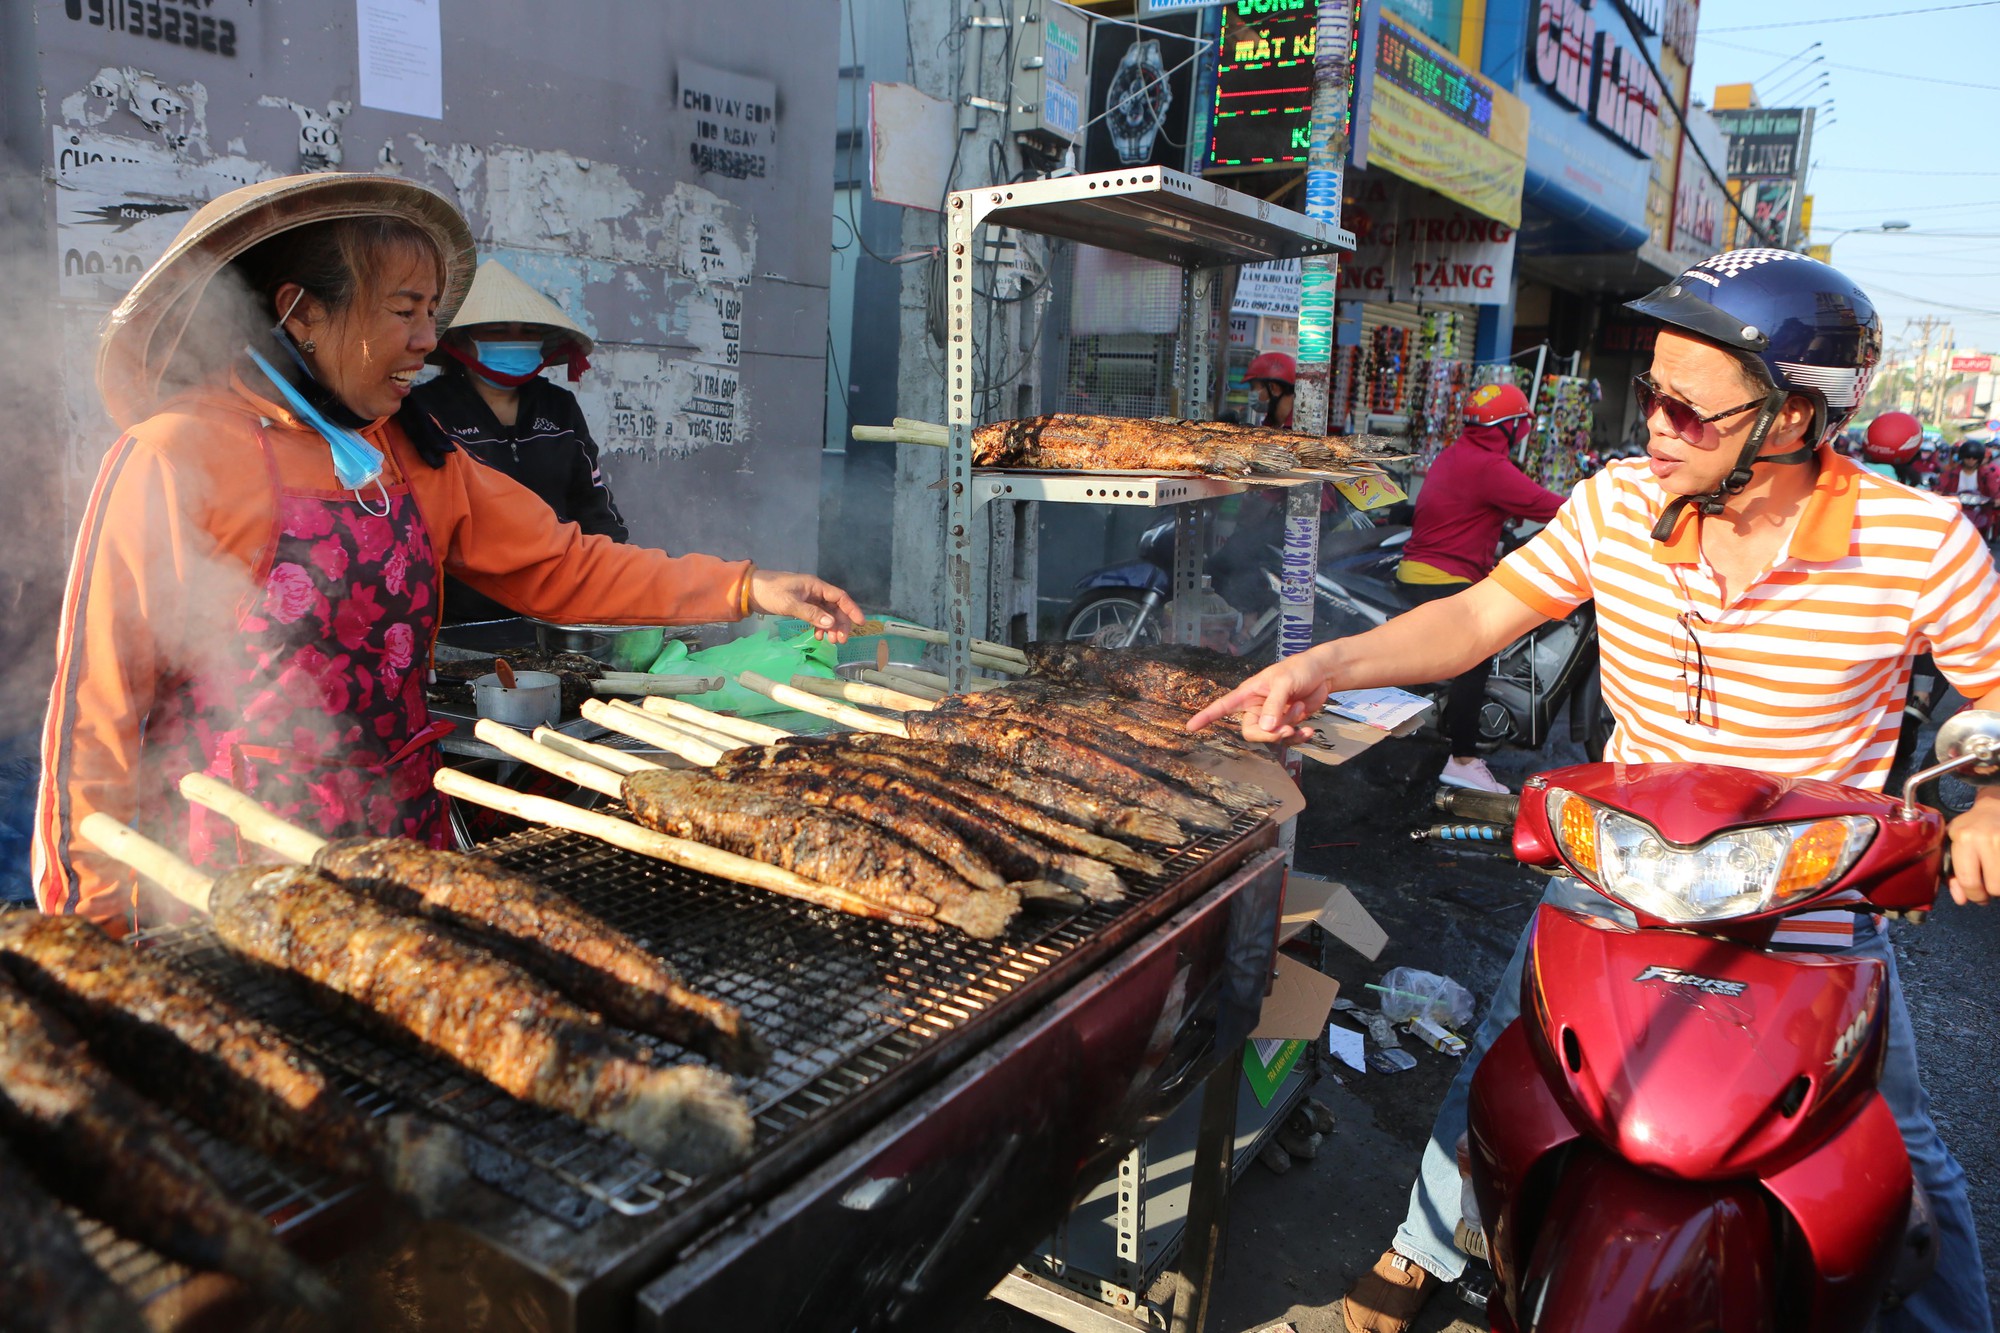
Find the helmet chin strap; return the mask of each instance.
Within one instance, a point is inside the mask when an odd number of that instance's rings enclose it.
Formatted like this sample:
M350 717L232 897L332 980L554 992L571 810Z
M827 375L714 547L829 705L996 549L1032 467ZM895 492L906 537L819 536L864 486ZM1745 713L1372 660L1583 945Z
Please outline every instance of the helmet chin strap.
M1760 456L1760 452L1772 426L1790 395L1782 389L1773 389L1767 397L1732 470L1717 487L1699 495L1677 497L1668 503L1652 531L1652 540L1663 542L1669 540L1683 510L1692 504L1704 517L1722 514L1729 499L1743 490L1753 478L1753 467L1759 464L1785 465L1805 463L1817 455L1817 444L1807 443L1784 453Z

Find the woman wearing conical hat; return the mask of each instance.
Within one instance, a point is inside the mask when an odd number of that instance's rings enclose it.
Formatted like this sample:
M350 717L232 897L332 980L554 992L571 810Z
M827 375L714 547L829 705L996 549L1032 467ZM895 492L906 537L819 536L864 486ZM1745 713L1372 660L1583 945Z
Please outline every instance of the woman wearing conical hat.
M44 911L85 914L122 933L151 916L129 876L74 836L80 819L98 809L144 829L215 871L239 859L234 829L180 800L173 784L189 770L213 773L324 836L399 835L442 846L446 833L441 802L431 785L442 727L428 718L424 688L445 574L537 618L622 624L669 624L737 618L758 610L798 616L837 639L860 617L846 593L812 576L758 570L748 562L637 549L562 523L532 491L442 442L414 443L394 418L472 278L473 238L454 206L431 190L396 177L327 173L274 180L227 193L200 210L112 314L100 344L96 378L120 436L106 455L77 540L59 633L57 673L45 727L35 846L37 890Z
M562 521L575 523L585 532L623 542L629 534L599 467L599 450L574 394L543 376L544 368L564 366L573 384L587 368L594 341L561 309L496 260L479 265L467 296L430 359L443 368L437 377L416 386L398 417L413 439L439 434L483 464L503 472L542 498ZM455 579L446 580L444 607L447 624L511 615L507 607Z

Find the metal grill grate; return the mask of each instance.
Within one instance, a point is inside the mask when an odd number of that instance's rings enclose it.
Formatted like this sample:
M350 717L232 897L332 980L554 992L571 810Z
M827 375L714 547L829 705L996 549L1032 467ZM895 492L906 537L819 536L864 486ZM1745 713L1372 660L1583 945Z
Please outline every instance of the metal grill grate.
M695 987L738 1006L773 1049L768 1067L744 1085L757 1124L756 1153L762 1159L824 1131L861 1096L973 1026L1108 931L1150 919L1207 867L1239 861L1263 819L1246 814L1232 828L1174 852L1157 878L1134 882L1128 901L1067 913L1025 911L1003 939L982 942L951 932L927 934L817 908L627 853L578 835L540 828L489 844L481 852L558 890L672 961ZM311 1003L293 980L230 955L205 925L151 931L145 941L195 969L253 1013L273 1022L345 1081L348 1091L377 1115L398 1106L419 1109L474 1136L474 1173L516 1198L580 1231L610 1210L637 1216L689 1200L703 1184L660 1168L612 1135L517 1101L457 1067L377 1035ZM284 1195L257 1194L267 1212L292 1205ZM640 1038L674 1059L697 1059L666 1043Z

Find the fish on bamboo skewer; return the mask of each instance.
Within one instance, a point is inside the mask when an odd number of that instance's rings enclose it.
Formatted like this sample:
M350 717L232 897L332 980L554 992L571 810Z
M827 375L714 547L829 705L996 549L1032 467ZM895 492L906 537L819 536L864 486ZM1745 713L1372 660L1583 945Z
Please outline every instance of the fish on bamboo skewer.
M199 1161L195 1149L160 1111L113 1076L89 1051L82 1038L66 1021L8 980L0 979L0 1129L20 1148L45 1187L116 1230L180 1263L237 1277L257 1291L284 1304L328 1311L338 1304L333 1290L275 1239L264 1219L228 1198Z
M1038 641L1026 647L1037 677L1103 688L1185 710L1191 714L1240 684L1251 672L1241 660L1216 654L1220 662L1184 654L1167 655L1136 650L1109 650L1066 641Z
M244 868L211 882L169 852L98 812L86 818L79 830L105 853L132 866L199 910L207 911L217 934L230 950L310 982L316 994L347 1001L349 1010L413 1039L517 1097L610 1130L669 1167L694 1175L732 1165L748 1153L753 1130L749 1110L726 1076L701 1066L655 1064L649 1052L523 969L435 923L397 912L371 896L307 867Z
M1229 477L1288 472L1300 464L1288 433L1271 432L1269 439L1221 438L1171 422L1074 414L1053 414L990 424L973 431L973 463L985 467L1093 471L1192 472Z
M445 1128L404 1112L370 1120L278 1030L247 1014L186 970L151 954L126 947L83 918L24 912L0 915L0 961L7 976L80 1029L97 1055L147 1095L220 1136L283 1160L302 1161L347 1179L376 1177L425 1206L461 1174L455 1139Z
M1104 789L1125 802L1150 806L1181 823L1210 833L1230 826L1231 817L1218 805L1137 770L1094 749L1011 718L935 713L906 715L905 727L913 738L967 746L1043 772L1052 773L1074 783Z
M741 1073L760 1068L768 1052L734 1006L692 990L669 964L565 896L486 859L425 847L406 839L358 837L329 842L273 816L251 798L208 775L190 774L179 785L184 796L233 820L246 837L378 897L394 909L442 921L538 975L614 1023L665 1038Z
M0 1328L47 1333L132 1333L148 1326L138 1308L88 1255L68 1216L5 1142L0 1140Z
M949 716L955 713L973 717L1005 718L1049 732L1095 750L1134 769L1189 790L1232 810L1247 811L1271 804L1271 798L1261 789L1214 775L1175 755L1137 744L1102 720L1058 705L1042 705L1001 711L972 706L938 710Z
M978 938L997 938L1018 909L1021 896L1011 888L977 890L931 857L874 826L825 809L747 789L695 772L659 770L632 774L621 781L622 798L635 819L648 828L728 850L822 882L839 884L894 908L914 898L933 904L937 919Z
M759 789L833 794L843 792L867 793L857 804L870 808L875 823L908 838L912 827L933 828L942 840L969 849L1015 881L1012 886L1029 899L1066 896L1033 890L1051 881L1099 902L1122 900L1127 890L1111 863L1047 845L1023 826L1010 826L987 809L941 790L929 781L935 774L843 748L836 743L803 742L793 745L731 752L712 770L726 781ZM1123 859L1145 861L1121 845L1101 839Z
M736 760L737 756L758 756L768 751L746 748L725 755L712 772L737 786L827 809L865 822L929 855L978 890L1011 889L1025 901L1081 905L1082 899L1064 887L1044 857L1006 857L985 840L965 837L966 819L933 792L877 774L812 770L806 767L783 768ZM1123 888L1108 867L1094 866L1092 886L1113 897L1122 896Z
M1031 718L1048 714L1073 717L1121 735L1125 744L1136 744L1175 755L1192 754L1205 748L1208 738L1077 701L1074 692L1047 682L1029 682L1018 687L972 695L956 695L938 703L940 708Z

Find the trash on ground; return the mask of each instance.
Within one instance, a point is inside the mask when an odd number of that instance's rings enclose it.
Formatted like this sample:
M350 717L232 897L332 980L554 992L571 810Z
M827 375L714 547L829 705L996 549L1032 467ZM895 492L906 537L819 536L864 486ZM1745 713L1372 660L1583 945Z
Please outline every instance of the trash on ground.
M1328 1024L1330 1053L1357 1072L1366 1072L1366 1046L1363 1034L1337 1024Z
M1417 1062L1414 1057L1407 1052L1399 1049L1380 1049L1370 1053L1367 1058L1367 1067L1373 1072L1386 1074L1406 1071L1415 1067Z
M1407 1024L1406 1030L1426 1045L1448 1056L1463 1057L1468 1046L1463 1038L1424 1017L1418 1017Z
M1451 978L1415 969L1398 967L1385 975L1380 985L1369 984L1369 989L1382 993L1381 1010L1394 1023L1403 1023L1423 1016L1442 1027L1462 1030L1470 1023L1475 1011L1475 1000L1471 993Z

